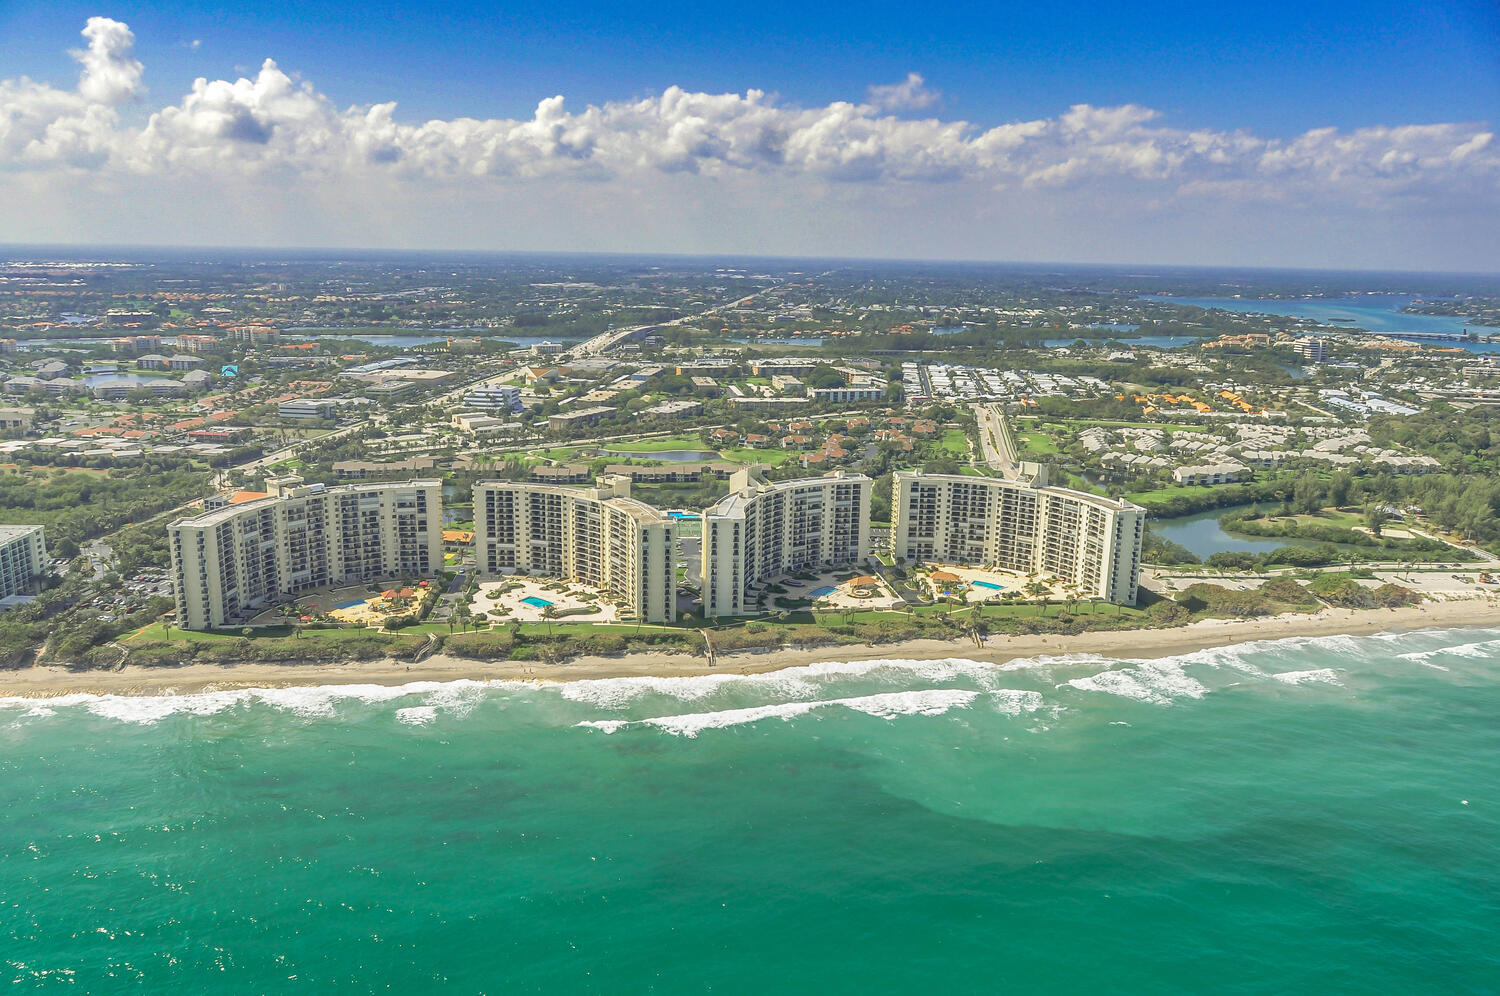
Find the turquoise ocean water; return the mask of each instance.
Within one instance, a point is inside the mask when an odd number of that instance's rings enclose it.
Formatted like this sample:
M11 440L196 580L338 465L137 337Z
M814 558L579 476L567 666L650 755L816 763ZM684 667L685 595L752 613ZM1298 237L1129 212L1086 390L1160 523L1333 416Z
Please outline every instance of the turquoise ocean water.
M1292 638L1139 663L1073 655L990 666L961 660L818 665L760 677L602 681L555 687L467 683L215 693L177 697L0 701L0 976L13 992L996 992L1495 992L1500 980L1500 630L1443 630L1360 638Z

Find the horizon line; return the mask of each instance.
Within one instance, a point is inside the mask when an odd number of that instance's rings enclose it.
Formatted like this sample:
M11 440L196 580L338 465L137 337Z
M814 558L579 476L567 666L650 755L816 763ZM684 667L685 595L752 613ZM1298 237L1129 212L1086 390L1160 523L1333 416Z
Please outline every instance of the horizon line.
M665 258L677 260L727 260L947 266L1045 267L1116 269L1135 267L1163 267L1181 270L1251 272L1298 274L1333 274L1405 276L1441 276L1500 279L1500 271L1339 267L1319 268L1257 264L1228 264L1178 263L1157 261L1089 262L1054 260L1018 260L944 257L848 256L739 252L684 252L649 250L460 249L330 246L274 246L254 245L139 243L52 243L0 242L0 252L29 251L85 253L94 252L179 252L276 253L336 255L342 253L370 255L384 253L442 256L557 256L587 258Z

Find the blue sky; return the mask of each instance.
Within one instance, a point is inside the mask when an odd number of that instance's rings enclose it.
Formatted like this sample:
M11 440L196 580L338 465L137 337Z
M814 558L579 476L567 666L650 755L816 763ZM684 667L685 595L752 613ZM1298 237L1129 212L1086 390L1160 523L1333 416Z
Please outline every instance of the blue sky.
M1283 138L1314 127L1489 119L1500 106L1500 4L1478 0L1433 2L1173 3L880 3L849 5L806 3L498 3L332 2L267 4L14 2L0 3L0 37L11 39L0 68L60 83L73 73L57 49L90 16L101 13L132 25L152 89L182 89L194 76L218 76L255 67L268 56L311 77L340 105L397 99L404 117L511 116L529 111L540 97L559 92L578 102L597 103L662 91L669 85L712 92L763 88L805 105L860 97L866 84L919 72L945 95L943 110L984 125L1045 115L1067 105L1137 103L1161 109L1188 126L1242 127Z
M1383 254L1407 222L1427 217L1415 242L1438 247L1452 233L1450 256L1500 261L1481 231L1463 228L1475 195L1494 186L1494 144L1471 142L1495 126L1500 102L1500 3L1465 0L1428 3L1121 4L1117 3L687 4L445 4L398 2L272 4L0 2L0 76L27 107L60 104L16 89L22 75L65 94L78 86L80 31L91 16L129 26L124 55L145 67L108 95L112 128L59 153L12 134L10 152L29 171L78 188L51 201L57 224L29 218L15 236L112 237L106 216L85 195L104 172L148 201L165 196L149 180L182 169L211 197L203 162L244 158L205 147L205 128L239 140L258 165L243 183L265 185L271 148L286 140L275 167L303 178L273 191L286 212L305 212L331 167L294 159L333 132L374 161L397 164L413 212L457 171L499 178L464 195L503 225L518 184L544 172L505 153L505 166L450 135L357 136L334 115L393 100L395 126L470 117L498 123L532 120L541 99L562 94L568 114L659 98L671 88L707 95L763 90L780 109L815 111L841 101L873 103L866 118L931 119L966 129L967 146L929 156L927 145L953 136L898 134L899 124L763 121L755 108L717 108L706 131L693 110L691 148L658 149L672 125L664 111L553 125L584 136L545 155L591 166L568 174L567 183L593 180L591 213L605 209L597 184L612 185L620 196L669 196L692 209L686 248L700 248L707 231L744 220L726 199L751 197L768 210L815 201L852 226L851 240L865 243L893 219L956 218L984 215L1010 226L1003 240L964 237L957 250L1007 258L1048 227L1098 216L1098 235L1156 257L1198 255L1202 232L1254 229L1249 201L1332 225L1366 220ZM322 103L323 132L308 132L309 108L275 107L255 94L209 96L189 107L191 81L255 79L268 56L295 86L307 83ZM769 135L829 135L835 153L869 136L881 149L862 158L806 149L794 175L742 148ZM1009 134L975 143L980 132L1030 122L1053 137L1049 155L1017 164ZM1087 143L1065 119L1072 106L1149 108L1153 116L1092 125ZM228 238L318 240L296 217L256 231L225 215L215 228ZM416 229L331 228L325 245L375 238L412 242ZM822 245L765 231L729 249L817 250ZM869 87L897 84L910 72L924 78L913 98L876 98ZM610 235L608 248L671 248L669 227L634 245ZM1300 207L1276 192L1291 169L1303 182ZM1047 191L1046 204L1002 202L1022 186ZM917 254L942 254L937 229L916 233ZM590 239L580 219L561 219L570 230L553 249ZM145 128L153 113L179 106L174 128ZM186 216L160 235L203 237ZM623 236L636 222L616 208L607 229ZM1412 137L1400 128L1474 125ZM1049 243L1059 253L1085 245L1077 235ZM1356 191L1347 185L1356 170L1376 178ZM1141 211L1120 213L1121 197L1137 198ZM1212 133L1216 151L1204 153L1197 132ZM1265 263L1275 244L1244 252ZM1328 127L1350 142L1316 138ZM1234 263L1227 240L1213 254ZM636 177L628 162L657 172Z

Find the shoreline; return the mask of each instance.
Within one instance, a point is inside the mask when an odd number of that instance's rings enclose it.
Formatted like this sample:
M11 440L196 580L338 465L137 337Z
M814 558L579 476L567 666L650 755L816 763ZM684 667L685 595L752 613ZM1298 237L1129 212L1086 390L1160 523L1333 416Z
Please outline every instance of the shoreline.
M1118 659L1155 659L1236 644L1293 637L1358 636L1429 628L1500 627L1500 600L1464 599L1396 609L1327 609L1317 614L1288 614L1255 620L1208 620L1168 629L1088 632L1074 636L1056 635L991 636L982 648L958 641L923 640L881 645L866 644L721 655L712 667L705 658L682 654L631 654L619 657L579 657L562 664L542 665L525 661L479 661L437 653L416 666L393 660L307 665L244 664L226 665L187 665L171 668L127 666L117 670L79 670L56 666L36 666L0 672L0 698L49 698L71 694L163 695L244 689L366 684L396 686L418 681L507 680L549 683L625 677L693 677L716 674L755 674L831 661L967 659L1001 664L1017 659L1048 655L1089 654Z

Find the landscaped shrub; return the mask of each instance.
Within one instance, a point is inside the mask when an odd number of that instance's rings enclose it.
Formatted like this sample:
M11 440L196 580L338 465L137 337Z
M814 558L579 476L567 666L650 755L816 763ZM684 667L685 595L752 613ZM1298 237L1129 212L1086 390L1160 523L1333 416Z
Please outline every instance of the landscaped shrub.
M1391 583L1386 583L1372 590L1370 594L1381 607L1397 607L1415 605L1422 600L1422 595L1411 589Z
M1309 586L1311 591L1330 605L1346 608L1373 608L1379 604L1372 592L1360 584L1347 573L1336 572L1318 575Z

